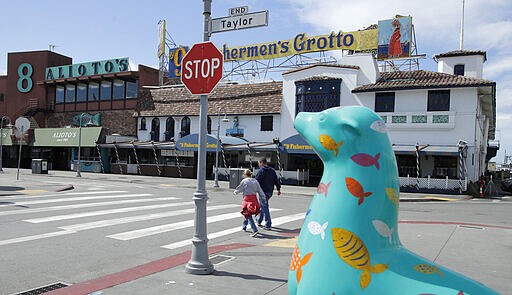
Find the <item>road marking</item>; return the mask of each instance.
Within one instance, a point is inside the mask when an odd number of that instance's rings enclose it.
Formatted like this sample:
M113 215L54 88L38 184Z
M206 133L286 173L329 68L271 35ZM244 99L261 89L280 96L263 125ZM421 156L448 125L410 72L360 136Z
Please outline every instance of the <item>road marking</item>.
M1 198L14 199L23 199L38 198L53 197L57 197L55 196L61 197L65 195L85 195L98 194L98 191L91 191L87 192L73 192L54 194L44 195L40 195L34 196L36 195L18 196L5 196ZM129 191L101 191L100 193L108 194L117 193L126 193Z
M272 225L281 225L290 222L302 219L304 218L304 213L297 213L299 214L290 215L276 218L272 220ZM239 226L238 227L232 228L214 233L208 234L208 239L212 239L224 236L238 232L241 230ZM162 246L160 247L167 249L176 249L181 247L186 246L191 244L191 239L186 239L188 240L184 240Z
M64 198L52 199L40 200L20 202L14 202L14 204L4 205L2 206L6 206L29 205L38 204L53 203L62 202L81 201L86 200L103 199L126 198L143 197L152 196L152 194L127 194L123 195L104 195L98 196L100 195L85 197L80 197Z
M35 240L65 235L75 233L75 231L71 231L65 230L64 231L60 231L47 233L43 234L27 236L5 240L0 241L0 246L18 243Z
M111 235L107 236L107 237L123 241L130 240L152 235L163 233L186 228L191 227L195 224L193 219L180 222L169 224L162 225L130 231L125 232ZM212 216L207 218L207 223L209 224L215 222L227 220L242 217L240 213L236 212L237 213L230 213L219 215ZM283 209L271 209L271 211L279 211Z
M17 190L16 192L20 193L25 194L31 195L45 193L49 191L45 190Z
M164 204L149 205L145 206L129 207L122 208L93 211L78 213L51 216L49 217L36 218L23 220L23 221L31 223L40 223L56 221L72 219L87 217L112 214L122 213L163 208L191 205L194 203L190 201L185 202ZM176 197L172 199L177 199Z
M174 187L177 185L173 184L160 184L160 186L170 187Z
M147 202L153 202L162 201L175 200L175 197L165 197L163 198L156 198L134 199L113 201L103 202L87 203L81 204L65 205L46 207L38 208L22 209L10 211L6 211L0 212L0 216L12 215L25 214L45 212L63 210L72 209L87 208L92 207L114 205L127 204Z
M294 248L295 246L298 242L298 236L296 236L296 237L279 240L266 244L264 245L267 246L277 247L290 248Z
M151 214L134 216L114 219L106 220L102 220L93 222L77 224L59 227L61 229L75 231L79 231L122 224L141 221L149 220L188 214L196 212L194 207L190 209L186 209L170 212L157 213ZM241 206L238 204L226 204L228 205L208 206L207 211L214 210L232 208Z

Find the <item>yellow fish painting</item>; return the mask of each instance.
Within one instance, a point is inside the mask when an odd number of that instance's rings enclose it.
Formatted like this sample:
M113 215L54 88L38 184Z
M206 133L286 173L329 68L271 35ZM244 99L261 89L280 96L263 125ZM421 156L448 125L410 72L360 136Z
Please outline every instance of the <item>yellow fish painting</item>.
M436 273L440 275L441 276L443 276L438 267L426 264L418 264L413 267L416 271L426 274L432 274Z
M306 265L310 259L313 253L311 252L307 254L301 259L300 254L300 252L298 246L296 246L293 253L291 262L290 266L290 270L292 271L297 270L296 275L297 283L300 283L302 275L302 267Z
M338 255L345 263L354 268L363 271L360 278L360 285L362 289L368 286L371 280L371 273L380 273L384 271L389 267L385 264L376 264L372 266L370 260L370 255L365 245L359 237L350 231L340 228L332 228L333 244Z
M337 156L338 154L338 149L343 143L343 141L341 141L337 143L335 141L333 138L326 134L322 134L319 138L320 142L325 149L334 151L334 155Z
M399 197L398 193L395 189L391 188L385 188L386 193L389 200L398 207L399 203Z

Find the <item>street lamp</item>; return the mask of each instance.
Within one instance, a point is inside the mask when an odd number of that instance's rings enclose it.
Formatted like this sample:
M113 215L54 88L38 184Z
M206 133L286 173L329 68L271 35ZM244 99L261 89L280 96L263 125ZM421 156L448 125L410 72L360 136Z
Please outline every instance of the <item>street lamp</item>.
M3 172L2 166L3 154L3 135L4 121L6 118L9 122L6 127L12 126L11 124L11 120L10 118L6 116L2 116L0 120L0 172Z
M76 177L81 177L81 141L82 135L81 137L82 129L82 119L84 115L88 115L85 113L81 113L80 117L79 118L79 134L78 153L78 162L76 170ZM89 121L86 125L92 124L91 119L90 117L89 119Z
M215 165L214 182L214 188L218 188L220 187L218 181L218 161L219 153L220 133L220 121L221 123L220 116L221 112L224 111L224 117L221 122L229 122L229 120L226 115L226 111L224 107L222 107L218 109L217 117L218 121L217 128L216 149Z

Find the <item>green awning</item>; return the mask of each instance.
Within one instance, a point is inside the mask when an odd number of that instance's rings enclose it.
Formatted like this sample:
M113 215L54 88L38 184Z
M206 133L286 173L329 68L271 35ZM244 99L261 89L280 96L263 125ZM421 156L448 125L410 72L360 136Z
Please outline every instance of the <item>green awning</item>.
M80 128L36 128L34 131L34 141L33 146L44 147L78 147L79 141ZM95 147L101 133L102 127L81 127L81 147Z

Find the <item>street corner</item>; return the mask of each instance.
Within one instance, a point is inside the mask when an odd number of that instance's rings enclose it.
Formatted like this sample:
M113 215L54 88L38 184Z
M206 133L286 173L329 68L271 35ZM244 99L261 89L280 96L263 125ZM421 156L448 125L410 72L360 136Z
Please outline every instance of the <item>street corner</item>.
M273 235L269 234L272 232L264 232L264 238L274 239L274 241L264 244L264 246L271 247L290 248L294 248L297 243L299 234L300 232L300 228L293 229L289 230L279 230L277 227Z

